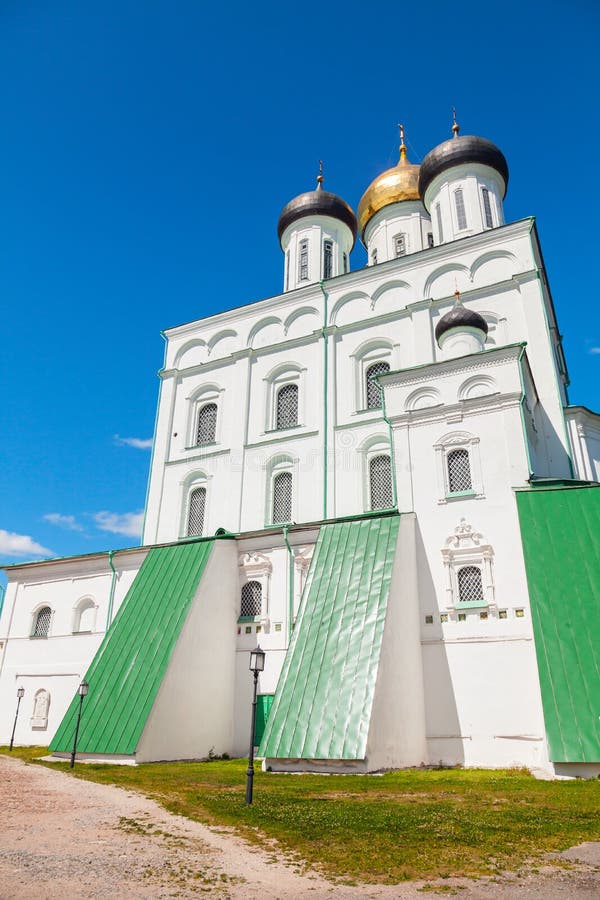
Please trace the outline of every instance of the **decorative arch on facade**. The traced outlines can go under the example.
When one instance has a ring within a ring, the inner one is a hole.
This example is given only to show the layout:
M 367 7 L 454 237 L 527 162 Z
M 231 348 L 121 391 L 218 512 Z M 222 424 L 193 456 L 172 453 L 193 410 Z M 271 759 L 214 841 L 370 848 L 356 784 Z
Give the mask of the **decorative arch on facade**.
M 93 633 L 96 623 L 96 617 L 98 606 L 92 596 L 86 596 L 79 599 L 74 608 L 73 613 L 73 625 L 72 630 L 74 634 L 79 633 Z
M 186 439 L 186 447 L 190 448 L 218 442 L 221 428 L 222 398 L 224 391 L 223 387 L 213 381 L 197 387 L 188 398 L 188 417 Z M 207 407 L 211 407 L 210 416 L 204 411 Z
M 30 634 L 32 638 L 44 639 L 49 637 L 53 618 L 53 610 L 48 604 L 39 604 L 32 612 L 31 630 Z
M 392 280 L 379 286 L 373 293 L 371 297 L 371 308 L 377 315 L 384 314 L 388 312 L 397 312 L 405 305 L 412 290 L 411 286 L 408 282 L 401 280 Z
M 284 427 L 293 427 L 304 423 L 306 405 L 305 368 L 295 361 L 289 361 L 278 365 L 271 370 L 264 379 L 266 389 L 265 394 L 265 431 L 279 430 Z M 281 406 L 282 401 L 286 395 L 280 396 L 283 389 L 296 387 L 295 391 L 287 390 L 288 405 L 295 405 L 296 415 L 296 420 L 293 424 L 283 425 L 283 420 Z
M 436 282 L 441 282 L 448 275 L 452 276 L 452 283 L 445 283 L 442 289 L 438 291 L 440 297 L 451 296 L 456 289 L 461 290 L 466 290 L 470 288 L 471 284 L 471 273 L 467 266 L 457 263 L 447 263 L 435 269 L 428 277 L 425 282 L 423 294 L 425 298 L 434 296 Z
M 496 382 L 492 377 L 485 375 L 475 375 L 465 380 L 461 385 L 458 391 L 458 399 L 462 401 L 491 395 L 497 392 L 498 388 Z
M 266 466 L 266 492 L 265 525 L 290 523 L 294 520 L 298 493 L 298 460 L 287 454 L 278 454 L 269 460 Z
M 232 329 L 225 329 L 218 332 L 207 341 L 208 353 L 212 358 L 217 358 L 230 355 L 240 348 L 240 341 L 238 332 Z
M 353 291 L 338 299 L 332 307 L 329 318 L 329 324 L 334 325 L 339 325 L 348 324 L 365 318 L 370 308 L 370 298 L 364 291 Z
M 367 437 L 358 448 L 359 457 L 361 462 L 363 505 L 363 510 L 368 511 L 374 509 L 386 509 L 394 507 L 394 478 L 392 469 L 393 463 L 389 435 L 379 433 Z
M 254 348 L 267 346 L 280 340 L 283 332 L 283 326 L 280 318 L 273 316 L 268 316 L 256 323 L 252 328 L 248 336 L 247 347 Z
M 413 411 L 438 406 L 443 403 L 439 390 L 431 386 L 421 387 L 412 392 L 406 399 L 405 406 L 405 411 Z
M 455 619 L 458 613 L 465 610 L 486 608 L 491 612 L 497 615 L 493 567 L 494 552 L 492 547 L 477 530 L 463 517 L 450 536 L 446 539 L 444 547 L 441 552 L 445 571 L 446 593 L 445 606 L 451 618 Z
M 397 360 L 396 345 L 388 338 L 381 337 L 370 339 L 360 344 L 351 355 L 354 365 L 355 410 L 359 412 L 369 409 L 381 409 L 381 391 L 370 381 L 375 374 L 382 374 L 386 371 L 390 371 L 397 367 Z M 375 367 L 379 367 L 376 371 Z
M 195 339 L 187 342 L 178 350 L 175 356 L 173 366 L 178 369 L 190 368 L 194 366 L 200 365 L 207 361 L 208 353 L 208 348 L 206 342 L 201 339 Z
M 272 562 L 266 555 L 255 551 L 250 551 L 239 555 L 238 564 L 240 587 L 240 617 L 254 616 L 261 619 L 264 624 L 268 624 L 270 609 L 270 583 L 272 572 Z M 260 597 L 260 605 L 257 612 L 250 613 L 245 611 L 251 602 L 256 603 Z
M 512 276 L 514 272 L 506 273 L 503 269 L 502 263 L 508 261 L 516 265 L 518 261 L 515 254 L 506 250 L 496 250 L 487 252 L 482 254 L 475 259 L 470 268 L 470 275 L 473 282 L 482 282 L 481 276 L 489 276 L 485 279 L 485 283 L 489 283 L 507 279 Z
M 318 310 L 314 307 L 310 306 L 306 306 L 295 310 L 284 320 L 284 334 L 286 337 L 299 336 L 309 334 L 320 326 L 320 322 Z
M 434 445 L 436 471 L 438 486 L 438 503 L 444 504 L 451 501 L 482 497 L 484 494 L 480 453 L 480 438 L 466 431 L 455 431 L 443 435 Z

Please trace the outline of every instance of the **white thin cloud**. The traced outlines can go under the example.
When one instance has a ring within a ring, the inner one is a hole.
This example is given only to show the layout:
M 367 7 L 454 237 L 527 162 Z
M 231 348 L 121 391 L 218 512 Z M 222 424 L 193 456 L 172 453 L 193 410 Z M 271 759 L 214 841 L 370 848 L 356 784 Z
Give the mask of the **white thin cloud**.
M 51 524 L 64 529 L 79 532 L 84 531 L 84 527 L 78 523 L 75 517 L 71 515 L 63 515 L 59 513 L 44 514 L 43 519 Z
M 101 511 L 93 514 L 93 519 L 97 527 L 101 530 L 117 534 L 121 534 L 133 537 L 141 537 L 143 522 L 143 511 L 120 514 L 107 511 Z
M 33 540 L 30 536 L 17 534 L 0 529 L 0 554 L 10 557 L 24 557 L 29 558 L 37 556 L 49 557 L 54 555 L 52 551 Z
M 593 355 L 599 355 L 600 353 L 600 346 L 594 346 L 590 348 L 589 347 L 588 353 L 592 354 Z
M 122 446 L 124 445 L 144 450 L 152 448 L 153 440 L 152 438 L 144 439 L 133 437 L 122 437 L 115 433 L 114 438 L 115 444 Z

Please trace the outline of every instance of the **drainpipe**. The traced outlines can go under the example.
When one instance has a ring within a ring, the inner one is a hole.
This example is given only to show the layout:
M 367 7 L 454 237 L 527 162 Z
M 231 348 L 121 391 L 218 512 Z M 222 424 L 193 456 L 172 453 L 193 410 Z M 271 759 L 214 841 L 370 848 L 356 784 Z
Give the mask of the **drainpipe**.
M 526 453 L 526 456 L 530 479 L 534 475 L 531 459 L 525 419 L 524 406 L 526 399 L 525 385 L 524 378 L 522 361 L 526 349 L 525 345 L 522 345 L 518 361 L 521 389 L 521 397 L 519 405 L 521 420 Z
M 146 492 L 146 496 L 140 544 L 143 546 L 150 493 L 150 489 L 153 472 L 153 466 L 155 454 L 155 448 L 158 430 L 158 422 L 161 403 L 163 380 L 159 374 L 159 388 L 157 405 L 156 410 L 152 445 Z M 167 344 L 167 340 L 164 332 L 160 332 L 165 344 L 163 362 L 163 370 L 166 364 Z
M 390 459 L 391 467 L 392 489 L 393 508 L 398 509 L 397 483 L 396 478 L 396 465 L 392 424 L 387 415 L 385 401 L 385 396 L 383 387 L 379 382 L 379 376 L 375 376 L 373 380 L 380 392 L 382 405 L 382 417 L 388 426 L 390 445 Z M 412 485 L 412 471 L 410 474 Z
M 325 290 L 323 281 L 318 282 L 324 298 L 322 335 L 324 342 L 323 373 L 323 397 L 324 401 L 323 412 L 323 520 L 328 519 L 327 508 L 328 480 L 328 338 L 327 334 L 328 314 L 328 295 Z
M 293 569 L 293 552 L 288 540 L 289 524 L 283 526 L 282 532 L 288 551 L 288 647 L 291 640 L 292 632 L 293 606 L 293 590 L 294 586 Z
M 111 549 L 108 554 L 108 559 L 110 567 L 112 570 L 112 575 L 107 616 L 106 625 L 106 631 L 108 631 L 111 623 L 114 600 L 114 596 L 116 583 L 116 571 L 112 561 L 115 551 Z

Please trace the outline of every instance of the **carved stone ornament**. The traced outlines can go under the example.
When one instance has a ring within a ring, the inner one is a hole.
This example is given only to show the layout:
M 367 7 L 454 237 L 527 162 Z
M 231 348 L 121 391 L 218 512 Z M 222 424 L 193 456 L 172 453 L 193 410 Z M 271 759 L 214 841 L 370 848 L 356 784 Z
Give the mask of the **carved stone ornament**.
M 270 575 L 272 571 L 272 562 L 264 555 L 255 551 L 250 551 L 240 555 L 238 562 L 240 568 L 244 570 L 248 580 L 263 575 Z

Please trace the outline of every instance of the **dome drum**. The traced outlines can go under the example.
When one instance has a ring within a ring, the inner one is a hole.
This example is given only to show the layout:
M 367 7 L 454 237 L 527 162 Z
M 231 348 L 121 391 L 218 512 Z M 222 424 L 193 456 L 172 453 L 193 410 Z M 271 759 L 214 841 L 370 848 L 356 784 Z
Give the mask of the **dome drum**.
M 315 216 L 322 216 L 336 219 L 344 223 L 352 233 L 353 245 L 356 237 L 357 229 L 356 217 L 350 206 L 336 194 L 318 188 L 313 191 L 306 192 L 294 198 L 284 207 L 279 218 L 277 231 L 280 242 L 285 231 L 293 223 L 303 218 Z
M 509 178 L 508 165 L 504 156 L 497 146 L 486 139 L 471 135 L 464 135 L 451 138 L 434 148 L 424 159 L 419 171 L 418 188 L 421 199 L 425 202 L 427 191 L 430 186 L 439 175 L 446 171 L 460 166 L 477 164 L 488 167 L 498 173 L 503 183 L 502 200 L 505 196 Z

